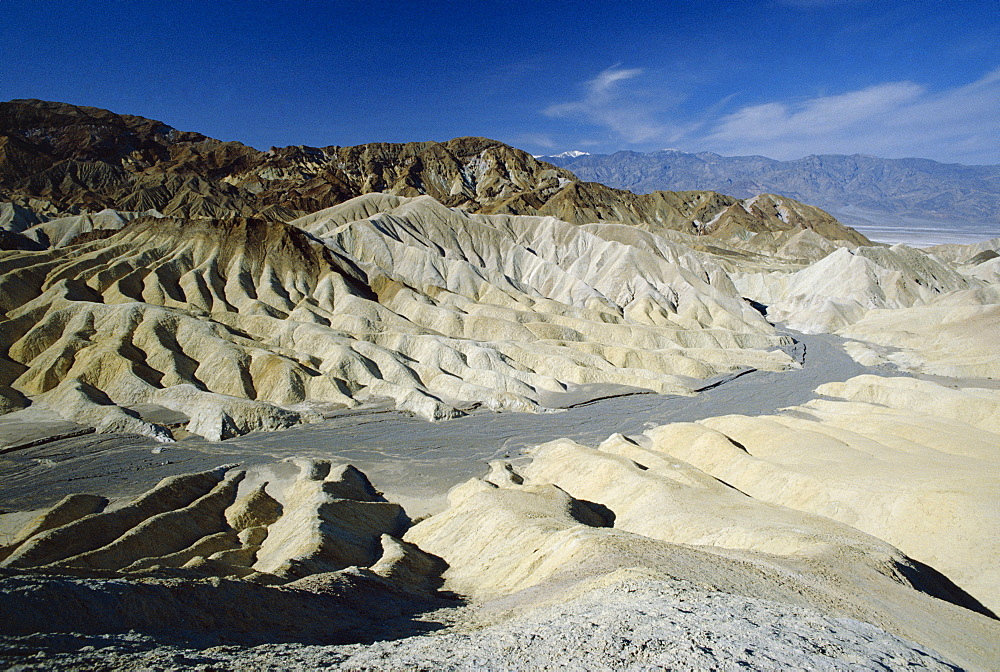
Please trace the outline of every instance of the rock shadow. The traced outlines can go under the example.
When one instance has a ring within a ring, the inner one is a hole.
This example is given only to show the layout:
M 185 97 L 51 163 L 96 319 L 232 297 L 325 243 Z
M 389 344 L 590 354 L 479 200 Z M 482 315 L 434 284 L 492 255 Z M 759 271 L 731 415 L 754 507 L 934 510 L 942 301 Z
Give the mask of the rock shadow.
M 747 297 L 740 297 L 745 301 L 754 309 L 766 318 L 769 306 Z
M 45 575 L 8 569 L 0 571 L 0 634 L 18 636 L 52 633 L 103 635 L 133 632 L 151 636 L 160 642 L 205 648 L 224 644 L 253 645 L 276 643 L 295 643 L 321 645 L 364 643 L 405 638 L 442 629 L 446 624 L 422 616 L 437 609 L 461 606 L 463 601 L 448 593 L 427 594 L 411 591 L 366 569 L 352 568 L 334 574 L 309 576 L 307 585 L 267 586 L 241 580 L 209 578 L 199 580 L 166 578 L 116 579 Z
M 603 527 L 610 528 L 615 526 L 616 514 L 611 509 L 602 504 L 581 499 L 573 498 L 570 505 L 571 509 L 570 514 L 574 519 L 583 524 L 593 527 Z
M 896 568 L 915 589 L 939 599 L 950 602 L 993 619 L 1000 620 L 996 614 L 977 599 L 958 586 L 947 577 L 933 567 L 911 558 L 907 558 L 908 563 L 897 563 Z

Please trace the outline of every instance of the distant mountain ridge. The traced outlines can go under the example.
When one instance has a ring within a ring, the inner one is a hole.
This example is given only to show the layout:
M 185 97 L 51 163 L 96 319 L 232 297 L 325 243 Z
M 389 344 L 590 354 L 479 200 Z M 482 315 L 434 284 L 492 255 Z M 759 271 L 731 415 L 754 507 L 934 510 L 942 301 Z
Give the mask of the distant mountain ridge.
M 570 158 L 563 155 L 540 158 L 569 170 L 582 179 L 598 181 L 614 187 L 642 193 L 658 190 L 684 190 L 696 185 L 701 189 L 717 190 L 738 198 L 746 198 L 759 193 L 776 193 L 823 208 L 850 223 L 852 216 L 888 216 L 948 222 L 996 223 L 1000 228 L 1000 165 L 973 166 L 943 163 L 919 158 L 887 159 L 864 155 L 814 155 L 791 161 L 781 161 L 761 156 L 722 156 L 711 152 L 689 153 L 671 149 L 646 153 L 623 151 L 608 155 L 592 154 Z
M 95 108 L 35 100 L 16 100 L 0 104 L 0 200 L 22 219 L 6 223 L 0 211 L 0 227 L 8 230 L 6 247 L 25 244 L 15 237 L 34 223 L 27 211 L 49 218 L 108 210 L 157 213 L 182 218 L 252 217 L 286 222 L 371 192 L 408 197 L 428 195 L 446 206 L 480 214 L 549 215 L 574 224 L 608 221 L 672 230 L 699 236 L 731 237 L 808 228 L 826 238 L 857 245 L 871 242 L 819 209 L 782 197 L 764 197 L 746 205 L 734 198 L 703 190 L 639 195 L 593 182 L 583 182 L 570 172 L 497 141 L 473 136 L 440 142 L 372 143 L 351 147 L 330 146 L 321 148 L 294 146 L 261 151 L 237 142 L 222 142 L 197 133 L 181 132 L 157 121 Z

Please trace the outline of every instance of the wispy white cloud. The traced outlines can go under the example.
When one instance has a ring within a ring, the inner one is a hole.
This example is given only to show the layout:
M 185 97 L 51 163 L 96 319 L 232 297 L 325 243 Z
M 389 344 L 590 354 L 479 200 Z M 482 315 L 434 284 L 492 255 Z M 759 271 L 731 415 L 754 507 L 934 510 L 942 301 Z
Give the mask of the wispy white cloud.
M 677 133 L 679 128 L 657 121 L 655 110 L 632 91 L 622 88 L 621 83 L 638 77 L 644 73 L 640 68 L 626 69 L 614 66 L 601 72 L 593 79 L 585 83 L 585 94 L 580 100 L 552 105 L 544 109 L 543 113 L 551 117 L 580 119 L 611 131 L 614 135 L 630 144 L 651 142 Z
M 761 154 L 778 158 L 795 158 L 809 154 L 832 153 L 864 153 L 885 156 L 920 156 L 966 162 L 1000 162 L 1000 72 L 999 68 L 973 83 L 938 92 L 912 82 L 891 82 L 833 96 L 822 96 L 793 103 L 777 102 L 748 106 L 720 118 L 697 140 L 699 145 L 720 153 Z
M 906 81 L 876 85 L 865 89 L 837 95 L 813 98 L 794 105 L 775 102 L 745 107 L 720 119 L 707 139 L 716 142 L 743 142 L 751 138 L 758 141 L 786 139 L 790 137 L 821 137 L 839 133 L 847 129 L 876 122 L 897 111 L 901 107 L 918 99 L 926 92 L 918 85 Z
M 577 101 L 554 105 L 543 111 L 550 117 L 579 119 L 610 132 L 619 148 L 650 149 L 671 145 L 695 151 L 708 150 L 724 154 L 758 154 L 783 159 L 826 153 L 860 153 L 891 157 L 914 156 L 967 163 L 1000 163 L 1000 68 L 971 83 L 936 92 L 919 83 L 906 81 L 882 83 L 857 90 L 791 101 L 774 101 L 745 106 L 727 114 L 723 111 L 732 100 L 705 110 L 695 119 L 678 117 L 677 110 L 662 102 L 669 94 L 658 97 L 643 89 L 644 96 L 622 84 L 641 82 L 643 70 L 613 67 L 587 82 L 585 96 Z
M 556 141 L 550 136 L 546 134 L 530 133 L 513 136 L 507 141 L 516 146 L 535 146 L 550 149 L 557 147 Z

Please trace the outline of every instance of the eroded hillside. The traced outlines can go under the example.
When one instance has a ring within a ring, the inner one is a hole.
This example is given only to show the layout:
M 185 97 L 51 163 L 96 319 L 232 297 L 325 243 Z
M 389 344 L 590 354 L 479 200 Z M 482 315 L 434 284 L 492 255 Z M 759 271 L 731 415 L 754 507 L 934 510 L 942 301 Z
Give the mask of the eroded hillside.
M 579 227 L 550 218 L 469 214 L 425 197 L 411 199 L 372 194 L 288 224 L 251 220 L 185 220 L 156 217 L 138 218 L 108 237 L 48 251 L 0 253 L 3 306 L 3 393 L 7 411 L 26 406 L 48 409 L 65 419 L 109 431 L 134 431 L 169 438 L 169 430 L 144 421 L 130 406 L 154 403 L 190 417 L 187 430 L 215 439 L 317 419 L 317 411 L 387 396 L 400 408 L 434 420 L 481 406 L 495 410 L 534 410 L 561 405 L 560 399 L 580 386 L 607 385 L 664 393 L 688 394 L 706 378 L 750 368 L 777 370 L 797 365 L 779 347 L 791 344 L 738 295 L 725 272 L 679 245 L 635 231 L 632 240 L 623 239 L 619 227 Z
M 107 209 L 132 212 L 154 211 L 175 217 L 213 217 L 250 216 L 285 222 L 367 193 L 380 192 L 403 196 L 429 195 L 446 206 L 482 213 L 549 215 L 577 224 L 606 220 L 726 237 L 748 232 L 810 228 L 828 238 L 862 245 L 867 239 L 819 210 L 785 198 L 746 203 L 712 192 L 659 192 L 641 196 L 595 183 L 581 182 L 571 173 L 496 141 L 480 138 L 457 138 L 446 142 L 376 143 L 351 147 L 284 147 L 263 152 L 236 142 L 221 142 L 196 133 L 178 131 L 160 122 L 94 108 L 32 100 L 0 102 L 0 200 L 16 205 L 4 226 L 9 238 L 41 220 Z

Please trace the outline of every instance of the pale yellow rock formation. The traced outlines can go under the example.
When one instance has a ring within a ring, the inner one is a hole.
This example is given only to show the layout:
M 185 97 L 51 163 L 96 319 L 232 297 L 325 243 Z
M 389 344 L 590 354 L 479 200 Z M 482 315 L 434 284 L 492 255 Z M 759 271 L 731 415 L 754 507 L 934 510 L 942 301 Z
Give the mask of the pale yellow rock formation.
M 850 339 L 846 346 L 848 353 L 860 363 L 871 366 L 889 364 L 906 371 L 961 378 L 1000 378 L 1000 353 L 995 336 L 1000 326 L 1000 259 L 988 255 L 980 262 L 976 256 L 992 250 L 993 240 L 979 245 L 943 246 L 932 248 L 934 254 L 900 245 L 889 248 L 841 248 L 808 267 L 791 273 L 785 270 L 733 271 L 733 281 L 744 295 L 766 305 L 768 318 L 809 333 L 837 333 Z
M 349 465 L 332 465 L 326 461 L 299 459 L 247 470 L 220 468 L 212 471 L 168 478 L 137 499 L 108 506 L 105 498 L 83 495 L 70 496 L 26 524 L 0 551 L 0 567 L 27 569 L 44 568 L 47 572 L 105 576 L 157 576 L 170 569 L 188 570 L 190 578 L 209 576 L 247 577 L 257 582 L 281 584 L 314 575 L 330 575 L 352 567 L 364 567 L 404 589 L 427 593 L 435 591 L 443 565 L 438 561 L 399 539 L 410 522 L 400 506 L 386 501 L 371 485 L 366 476 Z
M 705 589 L 812 607 L 831 615 L 863 620 L 934 648 L 957 661 L 980 668 L 997 657 L 997 621 L 922 592 L 959 600 L 965 599 L 935 573 L 917 565 L 887 543 L 820 516 L 759 501 L 661 453 L 618 438 L 595 450 L 562 441 L 542 446 L 523 477 L 497 466 L 487 480 L 474 479 L 451 490 L 449 509 L 414 526 L 404 538 L 448 562 L 444 587 L 470 596 L 498 610 L 527 610 L 565 601 L 613 581 L 632 576 L 690 582 Z M 590 502 L 546 481 L 549 474 L 588 493 Z M 633 460 L 641 455 L 649 465 Z
M 107 504 L 103 498 L 72 496 L 27 523 L 0 552 L 0 635 L 55 633 L 185 632 L 241 643 L 285 641 L 327 643 L 365 640 L 395 618 L 457 603 L 437 593 L 443 562 L 398 539 L 408 521 L 399 506 L 382 500 L 363 474 L 348 466 L 304 459 L 241 470 L 222 467 L 212 471 L 169 478 L 135 500 Z M 274 568 L 278 575 L 259 571 Z
M 925 257 L 924 261 L 933 273 L 913 273 L 913 265 L 899 265 L 901 275 L 917 282 L 922 291 L 914 293 L 912 300 L 878 306 L 845 322 L 836 332 L 852 340 L 846 344 L 848 352 L 859 362 L 870 365 L 890 364 L 907 371 L 960 378 L 1000 378 L 1000 348 L 995 337 L 1000 326 L 1000 259 L 994 255 L 1000 241 L 994 240 L 972 245 L 944 245 L 928 249 L 934 255 Z M 965 288 L 953 276 L 942 273 L 940 267 L 947 267 L 964 278 Z M 904 250 L 912 257 L 913 251 L 897 246 L 882 254 Z
M 289 618 L 281 605 L 321 603 L 332 619 L 356 607 L 375 618 L 394 617 L 410 600 L 434 600 L 440 588 L 473 599 L 486 624 L 579 598 L 613 585 L 652 580 L 692 598 L 691 609 L 707 594 L 723 593 L 812 609 L 829 617 L 858 619 L 933 649 L 961 665 L 982 670 L 1000 655 L 1000 628 L 978 603 L 933 569 L 914 561 L 885 541 L 811 510 L 814 479 L 781 477 L 782 463 L 773 458 L 755 473 L 739 461 L 747 452 L 709 424 L 737 422 L 731 417 L 666 426 L 635 440 L 615 434 L 595 450 L 563 439 L 540 446 L 524 469 L 495 461 L 487 478 L 468 481 L 449 492 L 451 507 L 402 533 L 408 523 L 399 506 L 386 502 L 358 470 L 321 461 L 298 459 L 241 470 L 225 468 L 168 479 L 138 499 L 107 507 L 99 499 L 68 499 L 26 526 L 16 543 L 0 551 L 1 565 L 25 572 L 40 568 L 42 578 L 5 599 L 3 604 L 27 604 L 62 590 L 77 596 L 68 614 L 106 603 L 105 587 L 93 579 L 84 589 L 58 576 L 114 578 L 112 589 L 142 609 L 125 613 L 106 606 L 88 631 L 103 632 L 102 627 L 150 627 L 142 608 L 181 609 L 168 618 L 212 628 L 204 600 L 221 593 L 241 601 L 218 615 L 225 628 L 239 628 L 228 609 L 254 608 L 266 619 Z M 898 415 L 917 416 L 937 399 L 930 384 L 910 380 L 886 386 L 872 376 L 822 390 L 854 401 L 836 402 L 856 407 L 890 398 L 913 409 Z M 952 424 L 992 433 L 1000 423 L 997 400 L 981 394 L 976 405 L 956 390 L 941 412 Z M 785 430 L 799 439 L 794 466 L 844 462 L 847 451 L 816 445 L 814 427 Z M 908 424 L 887 421 L 885 449 L 924 457 L 900 440 Z M 879 500 L 849 492 L 858 528 Z M 709 460 L 728 466 L 735 482 L 742 473 L 756 476 L 735 487 L 710 472 L 723 470 Z M 989 538 L 992 523 L 980 513 L 974 534 Z M 838 473 L 826 501 L 848 491 Z M 834 417 L 851 415 L 843 409 L 809 425 L 835 426 Z M 677 457 L 665 437 L 682 444 L 691 459 Z M 769 425 L 776 452 L 790 443 Z M 774 492 L 787 493 L 793 507 L 767 500 Z M 332 634 L 357 623 L 338 620 L 324 630 Z M 57 619 L 60 628 L 81 628 L 70 616 Z M 868 464 L 865 481 L 886 476 Z M 979 448 L 966 441 L 964 457 L 976 457 Z M 896 481 L 911 481 L 916 469 L 898 474 Z M 745 419 L 773 425 L 775 418 Z M 799 410 L 820 413 L 819 404 Z M 849 462 L 841 473 L 860 470 Z M 267 627 L 290 627 L 291 619 Z M 866 444 L 868 462 L 876 449 Z
M 995 285 L 1000 283 L 1000 257 L 994 257 L 965 270 L 966 274 L 986 283 Z
M 1000 283 L 981 289 L 950 293 L 924 305 L 894 310 L 871 310 L 859 320 L 837 332 L 851 340 L 846 345 L 848 352 L 861 363 L 872 364 L 890 363 L 904 370 L 960 378 L 983 378 L 1000 379 L 1000 344 L 997 339 L 1000 329 Z
M 948 261 L 959 264 L 967 264 L 979 254 L 991 251 L 995 252 L 1000 250 L 1000 237 L 972 244 L 944 244 L 926 248 L 926 251 Z
M 14 552 L 21 544 L 35 536 L 54 528 L 61 527 L 77 520 L 85 516 L 99 512 L 108 504 L 108 500 L 102 496 L 83 494 L 73 494 L 67 496 L 50 508 L 42 512 L 21 528 L 0 551 L 0 560 L 4 559 Z
M 815 400 L 780 415 L 760 417 L 724 416 L 699 422 L 666 425 L 647 432 L 653 449 L 692 465 L 758 500 L 785 506 L 837 520 L 889 542 L 913 558 L 935 568 L 995 612 L 1000 610 L 1000 575 L 993 560 L 999 551 L 1000 514 L 996 506 L 1000 476 L 999 392 L 979 389 L 952 390 L 929 382 L 905 378 L 862 376 L 843 383 L 827 383 L 817 391 L 834 399 Z
M 300 478 L 282 493 L 282 516 L 268 528 L 268 536 L 257 553 L 253 569 L 260 572 L 286 577 L 300 578 L 306 575 L 340 570 L 350 566 L 373 566 L 383 555 L 382 534 L 401 536 L 409 522 L 400 506 L 386 501 L 374 489 L 362 473 L 350 466 L 331 467 L 321 463 L 316 470 L 304 467 Z
M 942 260 L 903 245 L 897 245 L 890 248 L 866 247 L 852 249 L 840 248 L 813 264 L 794 273 L 770 272 L 735 274 L 733 279 L 742 294 L 768 306 L 768 318 L 807 333 L 831 332 L 861 319 L 867 311 L 874 309 L 897 309 L 921 305 L 939 298 L 941 294 L 980 288 L 984 283 L 960 273 Z
M 291 226 L 244 220 L 220 222 L 141 217 L 107 239 L 45 252 L 0 254 L 0 388 L 9 411 L 29 402 L 100 431 L 137 432 L 169 441 L 171 433 L 122 406 L 158 405 L 188 416 L 186 430 L 217 440 L 259 429 L 271 430 L 317 419 L 307 404 L 350 406 L 367 399 L 387 396 L 400 408 L 429 419 L 446 418 L 477 405 L 495 410 L 537 410 L 544 397 L 573 385 L 619 385 L 687 395 L 700 379 L 748 368 L 779 370 L 796 365 L 776 347 L 789 343 L 740 297 L 723 268 L 678 244 L 647 232 L 614 225 L 574 226 L 552 218 L 470 214 L 445 207 L 429 197 L 406 198 L 373 193 L 295 222 L 323 242 Z
M 158 486 L 131 502 L 76 519 L 64 525 L 49 529 L 29 538 L 0 564 L 12 567 L 35 567 L 57 562 L 106 547 L 146 521 L 160 515 L 187 507 L 208 493 L 221 482 L 224 476 L 224 469 L 214 471 L 170 477 L 162 481 Z
M 143 212 L 124 212 L 108 209 L 94 213 L 87 213 L 53 219 L 33 225 L 21 232 L 25 237 L 35 241 L 45 247 L 63 247 L 73 243 L 81 236 L 95 231 L 105 233 L 116 231 L 122 228 L 127 222 L 142 216 L 160 216 L 155 210 Z

